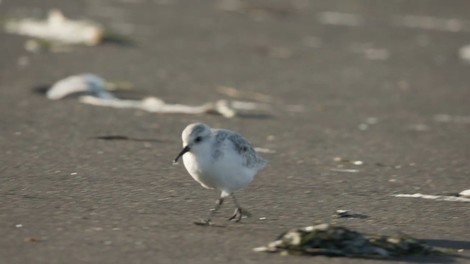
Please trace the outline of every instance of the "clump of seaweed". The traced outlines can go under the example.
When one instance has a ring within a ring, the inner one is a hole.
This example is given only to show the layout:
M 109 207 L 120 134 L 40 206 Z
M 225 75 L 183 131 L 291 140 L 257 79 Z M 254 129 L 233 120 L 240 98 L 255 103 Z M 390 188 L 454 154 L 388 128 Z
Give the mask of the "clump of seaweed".
M 281 253 L 281 255 L 317 255 L 336 256 L 360 258 L 391 258 L 409 256 L 440 255 L 446 254 L 445 250 L 436 248 L 428 245 L 419 240 L 403 234 L 392 236 L 363 234 L 344 227 L 327 224 L 321 224 L 313 226 L 309 226 L 302 228 L 291 230 L 280 235 L 277 240 L 268 244 L 267 246 L 255 248 L 254 251 Z

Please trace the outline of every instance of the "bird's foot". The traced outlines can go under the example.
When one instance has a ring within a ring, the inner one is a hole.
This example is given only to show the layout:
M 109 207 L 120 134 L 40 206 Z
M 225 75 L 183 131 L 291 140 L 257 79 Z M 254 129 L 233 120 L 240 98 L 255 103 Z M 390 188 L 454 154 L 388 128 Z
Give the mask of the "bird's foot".
M 234 214 L 227 220 L 231 221 L 240 222 L 243 216 L 244 217 L 248 217 L 252 215 L 247 211 L 244 209 L 240 208 L 236 208 Z

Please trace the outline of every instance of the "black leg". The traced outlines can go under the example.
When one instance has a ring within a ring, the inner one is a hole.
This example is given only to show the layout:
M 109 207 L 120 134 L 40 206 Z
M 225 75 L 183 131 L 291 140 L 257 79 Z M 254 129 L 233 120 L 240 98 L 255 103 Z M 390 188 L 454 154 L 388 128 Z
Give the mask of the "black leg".
M 235 222 L 240 222 L 242 217 L 242 209 L 240 208 L 236 208 L 233 215 L 228 219 L 230 221 L 235 220 Z
M 233 221 L 231 220 L 235 220 L 235 222 L 240 222 L 243 216 L 249 216 L 249 214 L 246 210 L 242 209 L 238 203 L 237 199 L 236 198 L 232 192 L 231 196 L 236 207 L 234 214 L 227 220 Z

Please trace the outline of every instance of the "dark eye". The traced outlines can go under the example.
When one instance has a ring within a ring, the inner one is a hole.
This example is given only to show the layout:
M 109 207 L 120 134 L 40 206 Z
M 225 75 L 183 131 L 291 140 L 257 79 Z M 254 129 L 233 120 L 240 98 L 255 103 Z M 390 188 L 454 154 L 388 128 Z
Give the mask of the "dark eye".
M 197 143 L 199 143 L 202 139 L 203 138 L 199 136 L 197 137 L 196 137 L 194 141 Z

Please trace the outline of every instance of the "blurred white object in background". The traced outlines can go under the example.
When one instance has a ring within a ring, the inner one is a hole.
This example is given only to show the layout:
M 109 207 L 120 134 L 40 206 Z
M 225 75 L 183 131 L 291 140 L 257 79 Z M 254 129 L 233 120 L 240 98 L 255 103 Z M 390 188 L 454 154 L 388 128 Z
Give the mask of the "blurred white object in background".
M 98 98 L 105 99 L 116 99 L 116 97 L 107 90 L 107 82 L 102 78 L 96 75 L 87 73 L 89 74 L 83 74 L 71 76 L 64 79 L 58 81 L 47 91 L 46 95 L 48 99 L 55 100 L 62 99 L 67 96 L 79 93 L 88 94 Z
M 28 36 L 54 42 L 59 42 L 65 44 L 79 44 L 93 46 L 98 44 L 103 41 L 105 31 L 102 26 L 94 22 L 86 20 L 73 20 L 66 18 L 60 10 L 56 9 L 53 9 L 49 11 L 47 19 L 43 20 L 28 18 L 7 20 L 5 24 L 5 32 Z

